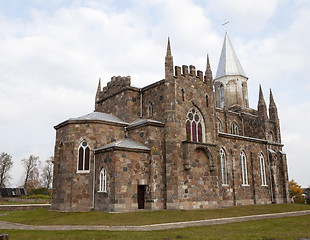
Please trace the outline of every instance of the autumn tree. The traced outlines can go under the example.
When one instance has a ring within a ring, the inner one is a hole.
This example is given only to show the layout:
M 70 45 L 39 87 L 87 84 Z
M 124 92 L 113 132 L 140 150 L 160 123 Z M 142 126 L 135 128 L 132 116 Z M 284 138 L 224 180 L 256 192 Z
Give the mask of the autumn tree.
M 42 170 L 41 178 L 42 180 L 43 187 L 49 189 L 51 187 L 53 176 L 53 166 L 54 158 L 52 155 L 50 158 L 45 161 L 45 164 Z
M 22 160 L 22 164 L 24 167 L 25 172 L 24 185 L 23 183 L 25 189 L 30 190 L 36 188 L 37 188 L 40 186 L 39 175 L 39 170 L 40 162 L 39 157 L 32 155 L 30 155 L 29 158 L 25 159 Z
M 13 165 L 12 156 L 6 153 L 2 152 L 0 155 L 0 188 L 4 188 L 6 185 L 8 181 L 11 177 L 10 178 L 9 172 L 11 169 Z
M 296 196 L 294 197 L 300 197 L 303 192 L 303 190 L 302 190 L 300 185 L 299 185 L 292 179 L 289 183 L 289 189 L 290 197 Z

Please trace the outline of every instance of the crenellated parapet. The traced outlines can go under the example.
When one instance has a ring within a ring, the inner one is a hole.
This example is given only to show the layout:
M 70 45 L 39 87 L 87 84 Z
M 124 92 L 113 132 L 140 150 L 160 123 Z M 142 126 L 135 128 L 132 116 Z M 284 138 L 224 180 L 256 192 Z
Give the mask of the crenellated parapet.
M 100 98 L 102 98 L 113 94 L 127 87 L 130 87 L 131 83 L 131 77 L 129 76 L 124 77 L 118 76 L 114 76 L 111 78 L 111 82 L 110 80 L 105 87 L 104 86 L 101 92 L 100 90 L 99 97 Z
M 186 65 L 182 65 L 182 69 L 180 66 L 175 66 L 175 75 L 173 75 L 177 78 L 182 77 L 180 76 L 186 77 L 190 76 L 192 77 L 196 77 L 196 79 L 202 81 L 202 82 L 206 82 L 204 79 L 203 72 L 199 70 L 198 69 L 196 73 L 196 67 L 192 65 L 189 66 L 189 67 Z

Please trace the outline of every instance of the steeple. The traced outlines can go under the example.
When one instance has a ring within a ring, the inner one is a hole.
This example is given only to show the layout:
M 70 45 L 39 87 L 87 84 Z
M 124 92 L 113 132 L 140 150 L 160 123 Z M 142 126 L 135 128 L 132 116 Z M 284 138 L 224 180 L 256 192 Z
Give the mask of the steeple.
M 219 62 L 217 71 L 216 76 L 213 82 L 215 89 L 215 97 L 216 107 L 221 108 L 223 104 L 221 103 L 225 102 L 224 106 L 228 108 L 232 107 L 237 106 L 244 108 L 248 108 L 249 106 L 248 96 L 247 81 L 248 79 L 244 71 L 234 50 L 227 33 L 226 32 L 223 44 Z
M 259 92 L 258 109 L 258 117 L 263 120 L 268 120 L 267 109 L 267 108 L 264 98 L 262 90 L 261 85 L 259 85 Z
M 97 102 L 99 99 L 99 94 L 101 90 L 101 79 L 99 78 L 98 86 L 97 89 L 95 99 L 95 111 L 98 111 L 98 106 Z
M 226 32 L 222 48 L 222 50 L 218 66 L 217 73 L 215 79 L 221 78 L 221 77 L 229 75 L 238 76 L 242 76 L 246 78 L 248 78 L 247 77 L 234 50 L 227 33 Z
M 165 61 L 165 79 L 172 78 L 173 76 L 173 58 L 171 54 L 170 38 L 168 36 L 168 41 L 166 54 Z
M 205 75 L 205 80 L 210 87 L 213 88 L 213 80 L 212 71 L 210 65 L 209 56 L 207 53 L 207 61 Z

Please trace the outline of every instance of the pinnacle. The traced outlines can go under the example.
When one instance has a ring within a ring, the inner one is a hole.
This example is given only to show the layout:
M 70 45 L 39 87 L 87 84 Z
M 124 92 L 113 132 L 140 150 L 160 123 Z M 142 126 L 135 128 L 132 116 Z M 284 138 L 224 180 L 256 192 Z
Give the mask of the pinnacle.
M 262 90 L 261 83 L 259 86 L 259 102 L 262 101 L 264 101 L 265 102 Z
M 166 57 L 169 56 L 171 56 L 171 52 L 170 41 L 170 37 L 168 37 L 168 41 L 167 48 Z
M 209 59 L 209 55 L 207 53 L 207 60 L 206 71 L 211 71 L 210 63 Z
M 275 101 L 274 100 L 271 88 L 270 89 L 270 105 L 275 105 Z

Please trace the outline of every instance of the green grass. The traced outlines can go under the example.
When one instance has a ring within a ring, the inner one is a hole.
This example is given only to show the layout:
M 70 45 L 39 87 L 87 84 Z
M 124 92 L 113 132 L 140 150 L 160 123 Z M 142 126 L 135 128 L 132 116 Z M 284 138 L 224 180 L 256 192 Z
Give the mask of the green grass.
M 65 212 L 51 211 L 43 208 L 31 210 L 0 212 L 1 213 L 6 213 L 8 215 L 0 216 L 0 220 L 33 225 L 112 225 L 140 225 L 160 223 L 174 222 L 198 220 L 217 218 L 252 215 L 269 213 L 284 212 L 304 210 L 310 210 L 310 205 L 302 204 L 278 204 L 276 205 L 259 205 L 241 206 L 222 209 L 196 210 L 191 211 L 173 210 L 166 210 L 150 212 L 115 213 L 95 212 Z
M 9 234 L 9 239 L 21 239 L 25 240 L 29 239 L 33 240 L 42 239 L 50 240 L 55 239 L 77 240 L 92 239 L 96 240 L 107 239 L 118 239 L 123 240 L 133 239 L 137 240 L 141 239 L 145 240 L 150 239 L 154 240 L 158 239 L 162 240 L 167 239 L 187 239 L 196 240 L 214 239 L 251 240 L 292 239 L 310 237 L 310 217 L 308 214 L 307 216 L 291 217 L 272 219 L 259 220 L 244 222 L 219 225 L 166 230 L 147 232 L 138 232 L 128 231 L 122 232 L 94 231 L 53 231 L 1 230 L 1 233 L 5 233 Z
M 49 203 L 43 202 L 38 201 L 40 202 L 24 202 L 6 201 L 4 202 L 0 202 L 0 205 L 18 205 L 33 204 L 47 204 Z

